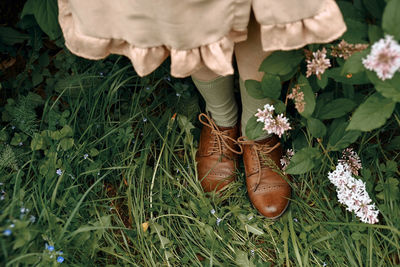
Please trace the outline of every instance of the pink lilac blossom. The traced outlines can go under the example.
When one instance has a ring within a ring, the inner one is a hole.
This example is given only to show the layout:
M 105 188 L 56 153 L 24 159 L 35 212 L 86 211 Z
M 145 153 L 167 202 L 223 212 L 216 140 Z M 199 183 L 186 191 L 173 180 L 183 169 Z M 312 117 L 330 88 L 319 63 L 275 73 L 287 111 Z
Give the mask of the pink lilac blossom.
M 293 89 L 292 87 L 292 91 L 287 97 L 288 99 L 292 99 L 293 100 L 295 104 L 295 108 L 297 109 L 299 113 L 301 113 L 303 112 L 305 107 L 304 94 L 301 90 L 301 89 L 300 85 L 296 85 Z
M 257 121 L 259 122 L 263 122 L 264 126 L 263 130 L 267 131 L 270 134 L 275 134 L 281 137 L 284 132 L 291 129 L 290 125 L 287 118 L 282 114 L 278 114 L 275 118 L 273 114 L 275 109 L 272 105 L 267 104 L 264 106 L 264 110 L 258 109 L 258 112 L 254 115 L 257 117 Z
M 356 152 L 351 148 L 346 148 L 342 153 L 342 157 L 337 161 L 345 164 L 349 167 L 349 169 L 352 173 L 353 175 L 357 176 L 358 174 L 358 172 L 362 167 L 360 158 Z
M 377 76 L 382 80 L 390 79 L 394 76 L 395 72 L 400 69 L 400 46 L 393 38 L 393 36 L 387 35 L 372 45 L 371 52 L 366 58 L 362 59 L 362 62 L 366 69 L 376 72 Z
M 327 51 L 325 47 L 321 50 L 317 50 L 317 51 L 312 53 L 312 57 L 307 54 L 306 53 L 307 59 L 306 58 L 307 65 L 307 69 L 306 76 L 307 78 L 314 74 L 316 75 L 318 79 L 321 79 L 321 76 L 325 71 L 327 69 L 331 66 L 330 61 L 326 56 Z
M 365 183 L 362 181 L 353 177 L 349 166 L 345 163 L 339 162 L 336 167 L 334 171 L 328 173 L 328 178 L 332 184 L 334 184 L 336 188 L 338 200 L 341 204 L 345 205 L 347 210 L 354 213 L 362 222 L 372 224 L 379 222 L 378 218 L 379 210 L 377 210 L 374 203 L 371 204 L 372 200 L 371 199 L 366 191 Z
M 285 156 L 284 154 L 283 156 L 280 160 L 281 166 L 282 166 L 282 170 L 285 171 L 285 170 L 289 164 L 292 157 L 293 157 L 294 153 L 293 149 L 287 149 Z

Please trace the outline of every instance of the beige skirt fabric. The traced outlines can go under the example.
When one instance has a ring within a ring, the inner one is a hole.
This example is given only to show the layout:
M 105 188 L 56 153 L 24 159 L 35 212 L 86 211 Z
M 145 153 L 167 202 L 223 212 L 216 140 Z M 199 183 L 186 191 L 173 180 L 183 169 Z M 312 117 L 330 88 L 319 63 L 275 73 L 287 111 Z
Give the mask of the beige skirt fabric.
M 67 48 L 74 54 L 90 59 L 102 59 L 112 53 L 128 56 L 137 72 L 142 77 L 154 71 L 169 55 L 171 59 L 171 75 L 177 77 L 189 76 L 205 66 L 218 75 L 226 75 L 233 74 L 232 59 L 235 43 L 247 40 L 247 29 L 251 12 L 253 12 L 256 20 L 260 25 L 262 47 L 263 51 L 290 50 L 300 48 L 307 44 L 330 42 L 340 37 L 347 30 L 340 11 L 335 0 L 191 0 L 58 0 L 59 10 L 59 21 L 64 35 Z

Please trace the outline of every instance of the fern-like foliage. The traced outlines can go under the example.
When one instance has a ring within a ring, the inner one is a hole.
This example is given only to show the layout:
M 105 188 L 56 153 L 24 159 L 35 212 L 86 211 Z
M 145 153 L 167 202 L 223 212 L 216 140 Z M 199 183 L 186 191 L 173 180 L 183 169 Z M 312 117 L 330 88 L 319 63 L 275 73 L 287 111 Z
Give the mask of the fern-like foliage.
M 13 169 L 14 170 L 18 170 L 18 165 L 16 156 L 13 150 L 10 145 L 6 145 L 1 149 L 0 147 L 0 169 L 9 168 Z
M 31 134 L 37 131 L 38 127 L 38 121 L 36 112 L 35 108 L 43 104 L 44 102 L 42 98 L 38 95 L 30 92 L 25 96 L 20 96 L 15 102 L 13 99 L 9 99 L 5 107 L 5 113 L 3 113 L 3 119 L 11 122 L 11 124 L 20 130 L 26 133 Z

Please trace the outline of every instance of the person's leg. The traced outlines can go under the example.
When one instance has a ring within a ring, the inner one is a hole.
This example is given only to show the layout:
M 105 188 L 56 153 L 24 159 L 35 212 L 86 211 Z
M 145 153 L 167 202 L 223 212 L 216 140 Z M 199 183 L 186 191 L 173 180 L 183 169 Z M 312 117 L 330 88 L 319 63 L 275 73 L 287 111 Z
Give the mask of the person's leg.
M 249 197 L 253 205 L 261 214 L 270 219 L 275 219 L 282 215 L 288 206 L 291 193 L 291 189 L 287 182 L 276 172 L 270 167 L 273 162 L 276 166 L 280 166 L 280 159 L 282 156 L 282 149 L 277 136 L 266 134 L 257 140 L 249 140 L 243 136 L 238 139 L 243 144 L 243 158 L 246 176 L 246 184 Z M 255 115 L 258 108 L 262 109 L 265 104 L 270 103 L 270 99 L 255 99 L 248 95 L 244 85 L 244 81 L 249 79 L 261 81 L 263 73 L 258 71 L 259 67 L 263 60 L 270 54 L 262 51 L 260 32 L 260 27 L 252 15 L 249 23 L 248 30 L 248 39 L 236 45 L 235 52 L 237 62 L 240 76 L 240 87 L 243 111 L 242 116 L 242 134 L 245 135 L 245 129 L 248 119 Z
M 205 67 L 191 76 L 193 81 L 206 102 L 206 109 L 210 117 L 205 114 L 200 114 L 199 119 L 203 126 L 200 137 L 199 146 L 196 156 L 198 177 L 205 192 L 224 189 L 225 187 L 235 179 L 238 156 L 241 152 L 240 147 L 236 145 L 239 132 L 237 124 L 238 108 L 234 97 L 233 84 L 233 76 L 218 76 Z
M 263 109 L 264 105 L 271 103 L 271 100 L 267 98 L 263 99 L 255 99 L 248 94 L 244 84 L 247 79 L 261 81 L 264 73 L 258 71 L 259 67 L 264 59 L 270 54 L 262 50 L 260 34 L 260 25 L 257 23 L 252 14 L 248 28 L 248 38 L 246 41 L 237 43 L 235 47 L 235 54 L 240 77 L 239 80 L 242 108 L 241 125 L 242 135 L 245 135 L 245 131 L 246 125 L 249 119 L 256 114 L 258 109 Z M 256 140 L 265 139 L 269 134 L 265 134 Z
M 238 107 L 234 96 L 233 79 L 233 75 L 225 76 L 220 76 L 212 72 L 205 67 L 192 75 L 192 79 L 197 88 L 204 99 L 206 104 L 206 110 L 211 116 L 218 126 L 227 127 L 235 126 L 237 122 L 238 112 Z

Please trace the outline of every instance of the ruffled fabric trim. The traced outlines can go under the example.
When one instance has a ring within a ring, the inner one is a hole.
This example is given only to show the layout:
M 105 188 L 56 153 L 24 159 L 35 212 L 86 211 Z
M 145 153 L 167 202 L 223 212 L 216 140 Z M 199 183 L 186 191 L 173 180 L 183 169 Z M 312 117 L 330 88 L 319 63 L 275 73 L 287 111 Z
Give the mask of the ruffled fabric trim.
M 180 78 L 189 76 L 205 66 L 218 75 L 226 76 L 235 73 L 232 64 L 232 58 L 235 42 L 247 40 L 247 30 L 237 31 L 233 30 L 216 42 L 191 49 L 179 50 L 164 46 L 144 48 L 138 47 L 124 40 L 99 38 L 86 35 L 80 32 L 75 23 L 67 0 L 58 0 L 59 10 L 59 20 L 65 39 L 66 46 L 72 53 L 85 58 L 96 60 L 104 58 L 111 54 L 118 54 L 126 56 L 130 59 L 139 76 L 146 76 L 160 66 L 167 57 L 171 55 L 171 75 Z M 327 0 L 323 6 L 320 13 L 313 17 L 291 23 L 271 25 L 261 25 L 261 38 L 264 51 L 288 50 L 297 49 L 311 43 L 325 43 L 330 42 L 338 38 L 347 30 L 339 8 L 333 0 Z
M 232 58 L 235 42 L 244 41 L 247 37 L 247 31 L 233 31 L 216 42 L 191 49 L 183 50 L 179 50 L 162 46 L 143 48 L 137 47 L 124 40 L 98 38 L 85 35 L 80 32 L 76 26 L 67 0 L 59 0 L 59 20 L 65 39 L 65 44 L 72 53 L 85 58 L 96 60 L 104 58 L 111 54 L 118 54 L 126 56 L 130 59 L 135 69 L 139 76 L 145 76 L 149 74 L 159 67 L 168 56 L 171 56 L 171 75 L 179 78 L 188 76 L 200 69 L 205 65 L 215 73 L 223 76 L 233 74 L 234 70 L 232 66 Z
M 263 50 L 267 52 L 279 50 L 289 50 L 298 49 L 308 44 L 315 43 L 329 43 L 339 38 L 347 29 L 340 10 L 334 0 L 326 0 L 322 6 L 320 12 L 315 16 L 298 21 L 290 23 L 270 25 L 261 25 L 261 37 Z

